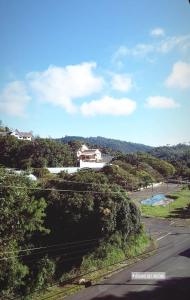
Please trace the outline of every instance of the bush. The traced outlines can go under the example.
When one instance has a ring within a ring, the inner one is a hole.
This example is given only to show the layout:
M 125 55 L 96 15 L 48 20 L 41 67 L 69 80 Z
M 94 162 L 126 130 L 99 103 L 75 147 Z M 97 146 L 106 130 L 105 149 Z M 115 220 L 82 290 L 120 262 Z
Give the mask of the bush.
M 47 257 L 44 257 L 38 262 L 33 270 L 33 274 L 32 275 L 29 279 L 30 283 L 28 286 L 28 288 L 27 293 L 30 294 L 34 293 L 36 290 L 41 291 L 42 291 L 47 288 L 49 284 L 51 284 L 53 280 L 53 276 L 55 272 L 55 263 Z
M 122 234 L 118 232 L 111 236 L 108 240 L 104 242 L 91 254 L 84 257 L 81 266 L 81 271 L 85 271 L 89 270 L 93 271 L 99 268 L 105 267 L 119 262 L 128 258 L 130 258 L 140 254 L 143 252 L 149 243 L 149 239 L 145 232 L 142 230 L 137 234 L 135 234 L 126 239 Z
M 172 199 L 176 199 L 175 200 L 179 198 L 179 196 L 177 195 L 172 195 L 168 194 L 167 196 L 166 194 L 166 198 Z

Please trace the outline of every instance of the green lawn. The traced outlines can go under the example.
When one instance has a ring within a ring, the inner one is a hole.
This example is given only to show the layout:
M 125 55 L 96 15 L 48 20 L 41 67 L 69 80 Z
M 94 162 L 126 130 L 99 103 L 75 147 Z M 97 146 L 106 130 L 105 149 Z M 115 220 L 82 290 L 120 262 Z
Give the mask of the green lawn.
M 186 189 L 182 189 L 181 191 L 176 192 L 172 194 L 170 194 L 170 197 L 174 196 L 175 198 L 177 195 L 177 199 L 176 199 L 171 203 L 165 206 L 155 206 L 141 205 L 141 210 L 143 215 L 157 217 L 170 218 L 189 219 L 190 219 L 190 208 L 187 209 L 188 205 L 190 206 L 190 190 Z

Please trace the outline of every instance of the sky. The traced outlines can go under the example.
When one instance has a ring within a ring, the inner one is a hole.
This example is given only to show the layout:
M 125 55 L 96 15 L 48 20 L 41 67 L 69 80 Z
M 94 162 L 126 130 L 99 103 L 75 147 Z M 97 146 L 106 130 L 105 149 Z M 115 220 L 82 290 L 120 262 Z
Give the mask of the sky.
M 147 0 L 41 0 L 0 0 L 0 118 L 4 124 L 13 129 L 18 129 L 22 131 L 33 131 L 34 135 L 39 135 L 43 137 L 62 137 L 66 135 L 85 136 L 101 136 L 156 146 L 168 144 L 176 144 L 190 141 L 190 8 L 189 0 L 161 0 L 157 1 Z

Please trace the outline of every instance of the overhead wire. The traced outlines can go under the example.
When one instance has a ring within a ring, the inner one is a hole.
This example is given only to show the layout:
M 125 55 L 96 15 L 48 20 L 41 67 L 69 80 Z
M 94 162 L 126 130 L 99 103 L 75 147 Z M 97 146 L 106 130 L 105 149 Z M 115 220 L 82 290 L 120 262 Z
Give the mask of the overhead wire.
M 63 285 L 65 284 L 69 284 L 73 283 L 74 280 L 82 277 L 93 273 L 99 271 L 106 268 L 104 267 L 106 266 L 100 268 L 96 268 L 95 270 L 83 273 L 68 279 L 60 282 L 60 280 L 55 282 L 55 283 L 47 287 L 47 288 L 51 288 L 55 287 L 59 284 Z M 138 258 L 144 255 L 149 254 L 155 252 L 155 249 L 154 249 L 150 251 L 146 251 L 136 256 L 136 258 Z M 127 260 L 127 256 L 125 259 L 117 261 L 105 267 L 110 267 L 116 264 L 122 263 Z M 49 299 L 56 296 L 57 295 L 62 294 L 65 292 L 63 291 L 49 296 L 45 298 L 42 298 L 42 300 Z M 40 288 L 33 290 L 36 292 L 43 290 L 41 288 L 39 289 Z M 13 297 L 15 298 L 11 298 L 11 300 L 14 300 L 19 298 L 17 297 Z M 126 266 L 130 267 L 129 266 L 134 264 L 134 262 L 133 262 Z M 73 289 L 74 288 L 70 288 L 69 291 Z M 159 246 L 158 250 L 160 248 Z
M 89 239 L 85 240 L 82 240 L 73 242 L 69 242 L 54 244 L 51 245 L 49 244 L 45 246 L 36 247 L 21 249 L 18 251 L 12 251 L 2 252 L 5 253 L 9 253 L 20 252 L 31 251 L 38 250 L 46 248 L 61 246 L 61 245 L 66 246 L 71 246 L 76 244 L 80 244 L 84 242 L 84 243 L 93 241 L 97 241 L 100 239 Z M 1 255 L 3 253 L 1 252 L 0 252 Z
M 43 179 L 47 180 L 48 179 L 50 181 L 54 181 L 68 183 L 74 183 L 79 184 L 92 185 L 105 186 L 103 187 L 108 186 L 113 187 L 114 185 L 115 184 L 104 183 L 88 182 L 82 182 L 74 180 L 67 180 L 60 178 L 55 178 L 41 177 L 37 179 L 39 180 Z M 24 174 L 8 174 L 5 176 L 27 176 Z
M 62 189 L 48 188 L 32 187 L 19 186 L 9 185 L 1 185 L 1 182 L 0 184 L 0 188 L 15 188 L 19 189 L 34 190 L 52 191 L 55 192 L 55 191 L 60 192 L 69 192 L 84 193 L 88 193 L 105 194 L 118 194 L 120 192 L 126 193 L 126 191 L 115 191 L 117 192 L 109 191 L 102 191 L 88 190 L 82 190 L 66 189 Z
M 69 254 L 73 253 L 73 251 L 71 251 L 75 249 L 72 248 L 81 247 L 92 246 L 98 243 L 100 241 L 98 240 L 93 240 L 95 241 L 91 241 L 83 243 L 73 245 L 62 247 L 59 246 L 58 248 L 50 249 L 45 250 L 47 249 L 40 250 L 40 252 L 31 253 L 19 255 L 5 256 L 6 255 L 4 251 L 4 253 L 0 253 L 4 255 L 4 257 L 0 258 L 0 261 L 5 260 L 16 258 L 21 258 L 19 257 L 25 258 L 31 256 L 38 255 L 42 255 L 46 254 L 46 253 L 51 255 L 51 252 L 62 251 L 67 250 L 68 251 L 69 249 L 69 253 Z M 68 252 L 64 253 L 62 252 L 62 254 L 67 254 Z
M 68 252 L 64 253 L 63 252 L 59 252 L 59 254 L 52 255 L 52 257 L 50 254 L 50 258 L 59 256 L 64 255 L 76 254 L 84 252 L 87 250 L 89 250 L 93 248 L 92 246 L 90 248 L 90 246 L 87 248 L 85 248 L 78 251 L 69 251 L 69 254 Z M 23 260 L 25 257 L 27 260 L 28 256 L 40 255 L 38 254 L 40 253 L 33 253 L 35 254 L 21 255 L 15 256 L 11 256 L 0 258 L 0 261 L 5 261 L 17 258 L 21 258 L 22 256 Z M 35 261 L 39 259 L 40 258 L 37 258 L 33 259 L 28 261 Z M 68 258 L 70 259 L 68 260 L 73 259 L 74 261 L 75 257 L 71 257 L 72 258 Z M 57 249 L 57 251 L 61 251 L 61 249 Z M 45 253 L 41 253 L 42 255 Z M 56 249 L 53 250 L 56 251 Z M 94 244 L 90 244 L 92 245 Z M 49 254 L 48 252 L 47 254 Z

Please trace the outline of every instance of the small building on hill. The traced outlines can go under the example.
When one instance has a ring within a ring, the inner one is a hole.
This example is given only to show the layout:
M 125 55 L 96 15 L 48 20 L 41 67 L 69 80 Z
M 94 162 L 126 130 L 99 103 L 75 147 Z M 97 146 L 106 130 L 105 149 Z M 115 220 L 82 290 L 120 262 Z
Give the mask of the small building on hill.
M 16 128 L 16 130 L 9 132 L 9 135 L 15 136 L 17 139 L 31 141 L 33 136 L 32 133 L 33 132 L 24 132 L 18 131 Z
M 101 151 L 98 149 L 89 149 L 86 145 L 82 145 L 82 146 L 77 152 L 77 157 L 79 161 L 88 162 L 100 162 L 101 160 Z

